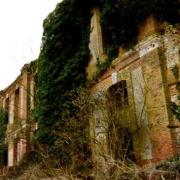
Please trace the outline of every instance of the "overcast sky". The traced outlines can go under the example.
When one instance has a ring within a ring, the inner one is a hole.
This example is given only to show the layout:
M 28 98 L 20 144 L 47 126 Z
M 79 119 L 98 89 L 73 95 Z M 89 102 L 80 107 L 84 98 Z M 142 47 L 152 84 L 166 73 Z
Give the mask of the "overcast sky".
M 4 89 L 4 88 L 12 83 L 20 73 L 20 70 L 24 64 L 30 62 L 38 57 L 43 29 L 42 28 L 43 19 L 52 11 L 53 11 L 57 3 L 62 0 L 0 0 L 0 90 Z

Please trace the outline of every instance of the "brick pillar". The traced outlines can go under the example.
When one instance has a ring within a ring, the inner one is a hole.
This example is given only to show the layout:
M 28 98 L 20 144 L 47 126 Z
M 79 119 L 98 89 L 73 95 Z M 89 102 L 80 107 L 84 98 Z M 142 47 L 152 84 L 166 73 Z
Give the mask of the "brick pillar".
M 27 143 L 26 145 L 27 141 L 24 139 L 20 139 L 18 143 L 17 144 L 17 163 L 19 163 L 22 159 L 26 152 L 26 147 Z
M 8 167 L 10 167 L 14 166 L 14 143 L 13 142 L 9 142 L 8 147 Z
M 142 67 L 140 67 L 132 71 L 132 80 L 133 88 L 134 98 L 136 113 L 137 121 L 137 125 L 139 129 L 139 133 L 138 133 L 140 137 L 138 137 L 139 141 L 138 143 L 139 145 L 139 152 L 140 160 L 148 160 L 152 159 L 152 144 L 150 138 L 150 131 L 148 125 L 149 124 L 148 120 L 146 102 L 146 89 L 144 80 L 143 76 Z
M 34 98 L 35 94 L 34 91 L 35 93 L 35 88 L 34 79 L 31 79 L 30 82 L 30 108 L 31 110 L 34 109 L 34 103 L 35 105 Z
M 14 122 L 14 111 L 15 107 L 14 109 L 15 101 L 15 96 L 16 95 L 12 94 L 10 96 L 9 109 L 9 113 L 8 111 L 9 117 L 8 122 L 10 123 L 8 124 L 13 124 Z
M 163 53 L 162 49 L 159 44 L 158 39 L 154 38 L 151 42 L 147 42 L 147 48 L 146 46 L 142 52 L 141 50 L 143 56 L 142 57 L 144 77 L 146 83 L 147 89 L 146 102 L 148 113 L 150 133 L 151 135 L 152 148 L 153 156 L 153 161 L 159 161 L 167 158 L 173 154 L 173 148 L 172 144 L 171 133 L 168 127 L 169 121 L 169 112 L 166 95 L 167 97 L 167 88 L 166 79 L 164 73 L 165 71 L 163 66 L 164 62 Z M 151 50 L 151 48 L 152 43 L 154 45 Z M 155 49 L 153 48 L 156 47 Z

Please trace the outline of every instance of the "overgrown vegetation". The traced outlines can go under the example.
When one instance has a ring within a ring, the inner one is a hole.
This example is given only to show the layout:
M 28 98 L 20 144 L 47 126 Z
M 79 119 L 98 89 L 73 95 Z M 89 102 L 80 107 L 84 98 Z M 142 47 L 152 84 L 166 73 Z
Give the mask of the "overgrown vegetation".
M 179 23 L 179 4 L 178 0 L 174 0 L 173 2 L 166 0 L 149 0 L 151 1 L 141 0 L 100 0 L 99 6 L 101 7 L 101 20 L 102 28 L 104 33 L 104 37 L 105 51 L 108 56 L 108 60 L 100 65 L 100 68 L 102 68 L 102 73 L 105 69 L 103 65 L 108 63 L 110 66 L 110 62 L 117 56 L 118 52 L 118 48 L 121 46 L 127 48 L 132 47 L 137 41 L 138 32 L 140 24 L 149 16 L 152 15 L 159 21 L 166 21 L 172 24 Z
M 0 166 L 4 165 L 5 161 L 4 163 L 4 155 L 6 147 L 5 142 L 6 133 L 7 119 L 8 117 L 6 112 L 1 108 L 0 109 Z
M 176 119 L 180 121 L 180 105 L 175 102 L 172 102 L 171 107 L 171 109 L 176 118 Z M 178 102 L 180 100 L 180 96 L 178 96 Z
M 178 79 L 179 75 L 179 68 L 177 64 L 175 65 L 171 68 L 171 70 L 175 78 Z
M 161 170 L 165 172 L 164 174 L 164 178 L 167 179 L 176 179 L 180 178 L 180 155 L 176 155 L 176 156 L 169 158 L 166 160 L 162 162 L 158 165 L 157 164 L 157 169 L 160 170 Z
M 108 56 L 108 63 L 101 64 L 99 68 L 103 71 L 108 67 L 115 56 L 116 58 L 118 46 L 128 46 L 136 41 L 138 29 L 139 25 L 152 13 L 159 21 L 168 21 L 175 24 L 179 19 L 178 12 L 179 1 L 175 0 L 172 2 L 168 0 L 149 1 L 143 0 L 128 0 L 124 1 L 118 0 L 86 0 L 65 0 L 58 4 L 56 8 L 44 21 L 44 34 L 43 34 L 41 51 L 38 62 L 37 89 L 38 105 L 36 108 L 36 118 L 38 122 L 38 128 L 36 136 L 37 142 L 43 145 L 51 158 L 55 160 L 55 166 L 72 164 L 74 159 L 88 162 L 91 155 L 89 148 L 89 140 L 87 135 L 88 125 L 88 119 L 85 114 L 77 115 L 80 111 L 82 107 L 77 106 L 72 103 L 72 94 L 78 94 L 78 89 L 86 84 L 86 69 L 89 58 L 89 50 L 88 46 L 89 42 L 91 10 L 94 6 L 100 6 L 101 12 L 101 20 L 102 26 L 105 36 L 106 52 Z M 78 169 L 84 169 L 82 167 Z
M 78 88 L 86 83 L 86 72 L 85 68 L 87 65 L 89 57 L 89 51 L 88 47 L 90 28 L 90 3 L 88 3 L 83 0 L 64 0 L 62 3 L 58 4 L 56 8 L 44 21 L 44 30 L 42 47 L 38 62 L 38 79 L 37 86 L 38 106 L 36 112 L 39 128 L 37 132 L 37 139 L 39 143 L 51 146 L 49 154 L 56 156 L 58 160 L 57 164 L 64 164 L 71 163 L 72 159 L 71 158 L 73 152 L 80 150 L 85 151 L 85 145 L 81 142 L 75 144 L 72 140 L 73 133 L 75 130 L 73 127 L 78 120 L 71 121 L 66 120 L 78 111 L 72 104 L 72 100 L 68 93 L 68 92 L 73 91 L 71 94 L 75 93 Z M 79 129 L 76 133 L 76 137 L 78 135 L 85 138 L 85 136 L 81 136 L 83 132 L 83 124 L 79 123 L 77 125 Z M 81 128 L 82 132 L 79 132 Z M 78 141 L 81 141 L 81 137 Z
M 179 179 L 180 175 L 180 156 L 176 155 L 176 156 L 170 158 L 160 163 L 155 165 L 151 164 L 141 167 L 131 161 L 115 160 L 112 156 L 108 156 L 103 167 L 104 168 L 100 168 L 98 173 L 95 177 L 101 179 L 114 180 L 125 179 L 129 180 L 130 179 L 135 179 L 142 180 L 147 179 L 151 180 L 158 179 L 166 179 L 170 180 Z M 9 170 L 8 179 L 44 179 L 48 178 L 57 179 L 71 180 L 78 179 L 76 180 L 89 179 L 93 179 L 94 177 L 93 175 L 82 176 L 79 174 L 73 172 L 71 168 L 53 168 L 50 161 L 44 160 L 38 163 L 35 158 L 35 154 L 31 152 L 23 160 L 18 167 L 12 168 Z

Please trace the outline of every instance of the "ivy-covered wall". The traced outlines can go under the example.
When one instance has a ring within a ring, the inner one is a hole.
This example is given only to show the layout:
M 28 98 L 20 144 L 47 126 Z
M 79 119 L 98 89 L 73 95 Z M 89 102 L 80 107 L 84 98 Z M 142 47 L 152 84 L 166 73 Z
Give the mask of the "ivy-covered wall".
M 84 136 L 82 141 L 82 133 L 85 128 L 83 123 L 77 119 L 74 119 L 74 123 L 78 125 L 71 133 L 72 124 L 67 120 L 79 111 L 72 103 L 72 94 L 77 92 L 79 88 L 86 85 L 86 68 L 88 64 L 90 52 L 88 46 L 89 42 L 90 28 L 91 11 L 93 7 L 98 6 L 100 7 L 101 15 L 101 21 L 104 37 L 105 51 L 108 57 L 108 59 L 103 63 L 98 65 L 99 71 L 98 75 L 108 67 L 113 59 L 117 56 L 118 48 L 121 46 L 128 47 L 136 42 L 137 38 L 138 29 L 140 25 L 148 16 L 153 15 L 158 21 L 167 21 L 173 24 L 179 22 L 179 13 L 178 15 L 179 4 L 178 0 L 171 1 L 167 0 L 96 0 L 65 0 L 58 4 L 56 8 L 44 21 L 44 30 L 41 51 L 38 62 L 37 87 L 37 93 L 38 105 L 35 112 L 38 123 L 38 128 L 36 136 L 37 140 L 40 144 L 47 144 L 50 148 L 50 154 L 60 158 L 58 158 L 61 164 L 69 163 L 72 161 L 71 156 L 73 152 L 76 153 L 80 148 L 80 151 L 84 152 L 90 156 L 90 153 L 87 147 L 88 141 L 88 137 Z M 72 142 L 74 137 L 79 140 L 74 143 Z
M 97 76 L 101 74 L 110 64 L 113 59 L 117 56 L 119 47 L 129 48 L 136 44 L 137 40 L 139 27 L 144 20 L 151 15 L 153 15 L 155 19 L 162 22 L 165 21 L 174 24 L 179 22 L 179 4 L 178 0 L 171 1 L 165 0 L 100 0 L 99 5 L 101 8 L 101 20 L 102 28 L 104 32 L 105 40 L 105 51 L 109 58 L 103 63 L 99 65 L 99 71 L 97 74 Z
M 90 1 L 78 0 L 64 0 L 62 3 L 58 4 L 56 8 L 44 21 L 44 34 L 43 34 L 41 51 L 38 62 L 37 90 L 38 104 L 36 110 L 36 114 L 39 128 L 37 132 L 37 140 L 42 144 L 46 144 L 51 146 L 50 151 L 53 156 L 59 157 L 60 163 L 62 164 L 71 162 L 71 157 L 73 150 L 77 152 L 77 148 L 81 142 L 72 143 L 73 132 L 69 132 L 70 128 L 72 131 L 72 124 L 67 120 L 71 115 L 77 111 L 72 104 L 72 93 L 76 91 L 79 87 L 84 85 L 86 81 L 86 67 L 88 63 L 89 55 L 89 49 L 88 49 L 90 29 L 90 21 L 91 15 L 90 11 L 91 7 Z M 59 149 L 56 148 L 57 142 Z M 83 127 L 78 127 L 82 130 L 83 130 Z M 76 129 L 78 135 L 79 130 Z

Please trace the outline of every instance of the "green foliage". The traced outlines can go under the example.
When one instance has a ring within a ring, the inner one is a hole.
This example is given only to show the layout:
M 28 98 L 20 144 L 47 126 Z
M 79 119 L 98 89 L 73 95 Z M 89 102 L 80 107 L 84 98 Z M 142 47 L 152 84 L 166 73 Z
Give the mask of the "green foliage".
M 3 165 L 4 163 L 4 152 L 6 147 L 5 144 L 6 128 L 7 123 L 7 119 L 8 117 L 6 112 L 1 108 L 0 109 L 0 165 Z
M 90 24 L 91 13 L 90 12 L 90 1 L 88 3 L 83 0 L 64 0 L 62 3 L 58 4 L 56 8 L 44 21 L 44 32 L 42 40 L 43 40 L 41 51 L 38 62 L 37 92 L 38 102 L 38 107 L 36 108 L 36 112 L 39 128 L 37 132 L 37 140 L 42 144 L 46 144 L 51 146 L 50 150 L 50 154 L 57 157 L 61 164 L 71 163 L 71 155 L 74 149 L 80 145 L 85 146 L 83 143 L 77 144 L 73 147 L 74 144 L 70 138 L 75 129 L 72 129 L 73 125 L 76 124 L 76 120 L 68 120 L 78 109 L 72 105 L 72 97 L 66 94 L 73 94 L 81 86 L 85 84 L 86 80 L 86 68 L 89 58 L 89 50 L 88 46 L 89 42 Z M 83 127 L 79 127 L 80 129 L 83 130 Z
M 178 154 L 176 155 L 174 155 L 174 156 L 167 159 L 168 160 L 163 161 L 159 164 L 156 167 L 157 170 L 165 171 L 166 173 L 164 177 L 164 178 L 169 179 L 178 179 L 178 176 L 180 172 L 180 155 Z
M 176 79 L 179 77 L 179 68 L 177 64 L 175 65 L 171 68 L 171 70 Z
M 177 104 L 173 102 L 171 106 L 171 109 L 173 113 L 176 117 L 176 120 L 177 118 L 180 122 L 180 105 Z
M 97 78 L 101 76 L 103 73 L 104 72 L 105 72 L 110 65 L 111 63 L 111 59 L 109 58 L 107 58 L 104 62 L 100 63 L 99 61 L 96 66 L 97 68 L 97 70 L 93 78 L 93 80 L 97 80 Z
M 152 15 L 159 21 L 167 21 L 171 23 L 175 23 L 179 22 L 179 1 L 177 0 L 172 1 L 166 0 L 128 0 L 101 0 L 100 2 L 101 10 L 101 14 L 102 28 L 104 32 L 106 41 L 106 52 L 111 62 L 116 56 L 117 58 L 118 48 L 121 46 L 129 48 L 130 47 L 137 42 L 138 29 L 140 24 L 149 16 Z

